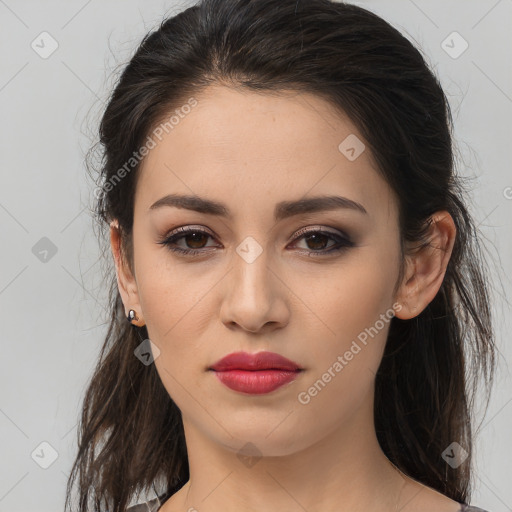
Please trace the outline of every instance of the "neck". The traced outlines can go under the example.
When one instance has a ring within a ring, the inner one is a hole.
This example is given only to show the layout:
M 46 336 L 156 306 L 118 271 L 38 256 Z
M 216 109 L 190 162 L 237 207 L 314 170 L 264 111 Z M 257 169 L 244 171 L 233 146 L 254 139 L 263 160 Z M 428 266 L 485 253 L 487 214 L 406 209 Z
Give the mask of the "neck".
M 179 505 L 179 510 L 199 510 L 203 512 L 233 512 L 243 510 L 264 510 L 268 512 L 295 511 L 336 510 L 340 512 L 376 510 L 395 512 L 405 481 L 404 476 L 392 465 L 380 448 L 373 425 L 373 404 L 370 400 L 365 407 L 360 408 L 352 418 L 311 445 L 300 435 L 311 436 L 310 432 L 304 433 L 294 428 L 294 436 L 281 437 L 279 430 L 286 431 L 286 420 L 271 432 L 247 437 L 252 443 L 230 441 L 233 445 L 246 446 L 245 451 L 231 446 L 227 447 L 204 435 L 200 429 L 184 420 L 190 471 L 190 479 L 174 498 L 173 503 Z M 167 512 L 173 509 L 169 506 L 161 511 Z

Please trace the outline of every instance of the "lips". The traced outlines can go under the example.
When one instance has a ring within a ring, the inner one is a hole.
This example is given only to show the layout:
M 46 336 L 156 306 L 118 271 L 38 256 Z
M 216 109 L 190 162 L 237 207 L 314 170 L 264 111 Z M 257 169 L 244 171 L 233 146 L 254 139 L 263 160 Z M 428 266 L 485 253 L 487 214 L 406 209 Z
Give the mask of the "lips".
M 303 370 L 298 364 L 278 354 L 264 351 L 254 354 L 243 352 L 232 353 L 215 363 L 209 370 L 214 371 L 216 376 L 222 384 L 235 391 L 248 394 L 263 394 L 268 393 L 294 380 Z
M 264 351 L 252 354 L 245 352 L 237 352 L 227 355 L 209 368 L 216 371 L 243 370 L 279 370 L 294 371 L 301 370 L 300 366 L 294 362 L 276 353 Z

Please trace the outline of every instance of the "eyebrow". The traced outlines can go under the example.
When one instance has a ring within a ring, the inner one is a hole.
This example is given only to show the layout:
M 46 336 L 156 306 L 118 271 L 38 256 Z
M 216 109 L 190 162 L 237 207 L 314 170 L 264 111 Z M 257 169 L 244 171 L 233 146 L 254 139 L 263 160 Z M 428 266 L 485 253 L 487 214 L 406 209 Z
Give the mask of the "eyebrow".
M 274 211 L 274 218 L 276 222 L 297 215 L 336 209 L 347 209 L 360 212 L 365 215 L 368 215 L 367 211 L 362 204 L 345 197 L 331 195 L 306 198 L 293 201 L 283 201 L 276 204 Z M 229 218 L 232 216 L 230 210 L 223 203 L 193 195 L 186 195 L 170 194 L 163 197 L 150 206 L 149 211 L 153 211 L 162 207 L 173 207 L 195 211 L 201 213 Z

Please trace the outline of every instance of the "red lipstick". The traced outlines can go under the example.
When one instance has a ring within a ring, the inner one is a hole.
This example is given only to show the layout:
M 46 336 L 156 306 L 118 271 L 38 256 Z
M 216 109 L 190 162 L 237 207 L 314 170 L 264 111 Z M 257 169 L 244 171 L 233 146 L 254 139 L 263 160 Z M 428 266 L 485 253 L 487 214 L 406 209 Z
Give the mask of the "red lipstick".
M 264 351 L 254 354 L 239 352 L 229 354 L 207 369 L 214 371 L 218 379 L 229 388 L 239 392 L 251 394 L 263 394 L 268 393 L 295 379 L 303 369 L 296 363 L 276 353 Z

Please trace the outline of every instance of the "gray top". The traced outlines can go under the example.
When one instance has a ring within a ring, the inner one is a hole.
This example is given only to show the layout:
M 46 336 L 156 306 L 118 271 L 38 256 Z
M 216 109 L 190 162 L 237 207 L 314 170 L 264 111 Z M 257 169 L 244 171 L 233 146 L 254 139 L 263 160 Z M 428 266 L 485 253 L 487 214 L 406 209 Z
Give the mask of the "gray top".
M 128 507 L 126 512 L 157 512 L 163 504 L 158 497 L 146 502 Z M 460 512 L 489 512 L 485 510 L 477 507 L 471 506 L 465 504 L 461 504 Z
M 158 497 L 146 502 L 128 507 L 126 512 L 157 512 L 163 504 Z

